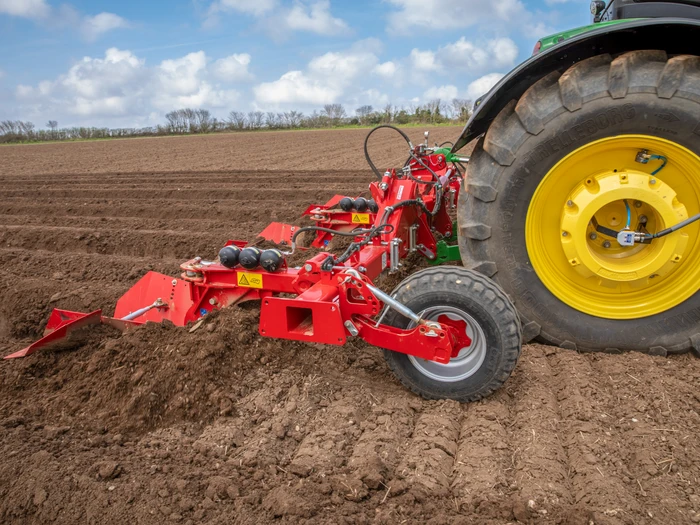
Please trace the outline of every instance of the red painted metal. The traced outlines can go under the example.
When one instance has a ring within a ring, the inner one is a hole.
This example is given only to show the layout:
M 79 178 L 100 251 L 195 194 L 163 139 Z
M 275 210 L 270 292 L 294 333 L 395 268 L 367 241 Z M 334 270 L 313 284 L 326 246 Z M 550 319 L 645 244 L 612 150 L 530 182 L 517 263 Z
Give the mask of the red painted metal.
M 273 222 L 264 229 L 258 236 L 262 238 L 281 245 L 291 245 L 292 236 L 298 227 L 284 223 L 277 222 Z
M 352 211 L 345 211 L 336 207 L 341 199 L 346 196 L 340 195 L 336 195 L 323 205 L 310 205 L 301 216 L 308 216 L 315 222 L 317 226 L 330 229 L 341 232 L 350 232 L 357 228 L 367 228 L 374 224 L 377 215 L 368 210 L 364 212 Z M 329 232 L 318 231 L 314 240 L 311 244 L 312 247 L 321 248 L 327 247 L 334 235 Z
M 47 348 L 59 341 L 65 339 L 73 331 L 88 325 L 101 323 L 101 310 L 97 310 L 90 313 L 83 313 L 57 309 L 54 309 L 50 316 L 42 338 L 25 348 L 21 350 L 4 357 L 4 359 L 11 359 L 23 357 L 30 355 L 39 349 Z
M 114 318 L 101 317 L 100 311 L 84 314 L 54 310 L 45 337 L 27 348 L 8 357 L 22 357 L 64 336 L 77 327 L 101 322 L 124 329 L 148 322 L 170 321 L 181 327 L 196 321 L 212 311 L 250 300 L 261 300 L 260 333 L 265 336 L 337 345 L 343 345 L 347 338 L 355 333 L 369 343 L 387 349 L 445 363 L 471 342 L 466 335 L 466 328 L 446 317 L 433 324 L 421 324 L 407 331 L 374 322 L 384 305 L 366 286 L 390 267 L 392 243 L 396 240 L 399 260 L 417 248 L 427 254 L 436 252 L 437 235 L 451 235 L 452 222 L 447 211 L 450 189 L 460 190 L 460 180 L 455 178 L 443 155 L 423 155 L 417 146 L 415 151 L 440 179 L 445 192 L 437 195 L 434 185 L 421 183 L 432 181 L 435 176 L 414 160 L 410 163 L 411 177 L 391 169 L 381 182 L 371 182 L 369 190 L 378 207 L 377 213 L 366 213 L 359 217 L 356 212 L 345 212 L 335 207 L 343 195 L 336 195 L 324 205 L 312 205 L 304 212 L 320 226 L 339 231 L 350 231 L 359 227 L 366 229 L 378 227 L 385 221 L 384 229 L 342 263 L 336 263 L 330 271 L 322 271 L 322 264 L 333 255 L 322 251 L 297 268 L 284 267 L 276 273 L 268 273 L 260 269 L 227 268 L 218 263 L 195 258 L 182 264 L 180 279 L 150 271 L 118 300 Z M 273 222 L 259 236 L 291 246 L 292 237 L 299 227 Z M 123 318 L 154 303 L 158 298 L 164 303 L 129 321 Z M 428 216 L 417 202 L 418 198 L 429 211 L 435 209 L 438 196 L 440 208 L 436 216 Z M 319 231 L 314 244 L 322 247 L 330 237 Z M 228 241 L 226 245 L 246 246 L 244 241 Z M 409 241 L 415 229 L 416 246 L 410 247 Z M 407 205 L 395 207 L 401 201 L 410 201 Z

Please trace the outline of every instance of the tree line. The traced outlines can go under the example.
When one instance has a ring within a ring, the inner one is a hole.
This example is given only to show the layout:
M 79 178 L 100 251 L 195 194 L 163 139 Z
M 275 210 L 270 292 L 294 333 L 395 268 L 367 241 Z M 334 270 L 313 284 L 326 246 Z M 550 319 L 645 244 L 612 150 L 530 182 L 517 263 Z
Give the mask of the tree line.
M 209 110 L 185 108 L 172 111 L 165 115 L 166 122 L 161 125 L 139 128 L 73 127 L 60 129 L 57 121 L 49 119 L 44 129 L 37 129 L 33 122 L 8 120 L 0 121 L 0 143 L 34 142 L 157 136 L 194 134 L 233 131 L 334 128 L 349 126 L 372 126 L 382 124 L 406 125 L 421 124 L 465 123 L 472 112 L 472 102 L 464 99 L 454 99 L 450 102 L 435 99 L 421 105 L 413 105 L 407 108 L 388 104 L 379 110 L 368 104 L 356 108 L 354 116 L 348 116 L 343 104 L 326 104 L 321 111 L 315 111 L 308 115 L 299 111 L 273 112 L 252 111 L 248 112 L 231 111 L 226 119 L 218 119 L 212 116 Z

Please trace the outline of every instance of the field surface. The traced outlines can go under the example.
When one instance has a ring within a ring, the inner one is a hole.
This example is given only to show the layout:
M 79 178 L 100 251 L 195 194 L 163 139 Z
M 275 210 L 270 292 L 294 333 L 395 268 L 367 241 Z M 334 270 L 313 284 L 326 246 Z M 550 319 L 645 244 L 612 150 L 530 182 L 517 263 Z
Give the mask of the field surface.
M 194 333 L 168 325 L 148 325 L 122 335 L 105 327 L 93 330 L 69 348 L 41 352 L 22 360 L 0 362 L 0 523 L 8 523 L 407 523 L 562 523 L 589 524 L 700 523 L 700 361 L 691 354 L 666 358 L 637 354 L 583 354 L 537 345 L 526 346 L 514 375 L 498 393 L 481 403 L 427 402 L 407 392 L 391 375 L 379 351 L 358 341 L 341 348 L 264 339 L 258 336 L 256 304 L 215 313 Z M 271 220 L 295 222 L 309 203 L 323 203 L 336 192 L 355 196 L 365 191 L 372 176 L 361 153 L 365 130 L 262 133 L 1 147 L 0 158 L 0 352 L 7 355 L 39 337 L 52 308 L 110 311 L 117 299 L 149 269 L 177 276 L 179 262 L 197 255 L 211 259 L 227 239 L 252 239 Z M 403 164 L 406 147 L 386 133 L 372 143 L 380 166 Z M 455 139 L 459 128 L 433 129 L 431 141 Z M 420 129 L 408 132 L 416 143 L 423 137 Z

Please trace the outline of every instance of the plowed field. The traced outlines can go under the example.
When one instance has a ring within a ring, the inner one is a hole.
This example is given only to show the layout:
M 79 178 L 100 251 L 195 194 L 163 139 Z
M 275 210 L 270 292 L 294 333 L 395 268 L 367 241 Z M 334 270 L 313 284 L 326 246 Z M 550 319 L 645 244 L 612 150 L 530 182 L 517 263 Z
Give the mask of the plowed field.
M 700 523 L 700 360 L 689 354 L 665 358 L 639 354 L 584 354 L 536 345 L 526 345 L 515 373 L 500 392 L 480 403 L 428 402 L 409 393 L 391 375 L 379 351 L 358 341 L 341 348 L 259 338 L 255 304 L 213 313 L 195 333 L 168 325 L 148 325 L 123 334 L 104 327 L 90 331 L 68 348 L 39 352 L 25 359 L 0 362 L 0 522 L 5 523 L 424 523 Z M 321 203 L 336 193 L 361 194 L 372 177 L 361 153 L 365 130 L 263 133 L 0 147 L 0 349 L 4 355 L 39 337 L 53 307 L 85 311 L 103 307 L 108 314 L 118 298 L 149 269 L 177 275 L 179 262 L 197 255 L 212 259 L 226 239 L 252 239 L 271 220 L 294 222 L 309 203 Z M 374 146 L 387 150 L 379 165 L 403 163 L 404 145 L 385 134 Z M 431 140 L 455 139 L 458 128 L 434 129 Z M 410 130 L 415 142 L 423 136 L 419 130 Z

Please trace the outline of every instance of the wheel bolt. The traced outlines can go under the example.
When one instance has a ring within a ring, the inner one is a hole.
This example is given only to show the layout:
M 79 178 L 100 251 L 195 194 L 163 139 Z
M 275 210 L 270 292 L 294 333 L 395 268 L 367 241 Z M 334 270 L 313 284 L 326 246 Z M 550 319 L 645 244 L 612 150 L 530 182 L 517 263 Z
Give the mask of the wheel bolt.
M 567 202 L 567 206 L 570 207 L 572 207 L 574 204 L 572 200 L 568 200 Z
M 597 234 L 594 232 L 592 232 L 589 236 L 590 239 L 593 240 L 597 239 Z
M 642 206 L 642 202 L 640 201 L 636 201 L 635 203 L 635 207 L 640 208 Z
M 567 237 L 568 236 L 568 232 L 564 231 L 563 230 L 562 235 L 563 237 Z
M 608 248 L 610 248 L 611 244 L 610 242 L 606 240 L 603 244 L 603 247 L 607 249 Z
M 656 180 L 655 179 L 651 179 L 650 182 L 651 186 L 652 185 L 656 184 Z
M 643 224 L 646 224 L 648 219 L 647 219 L 646 215 L 641 215 L 639 218 L 639 222 Z

